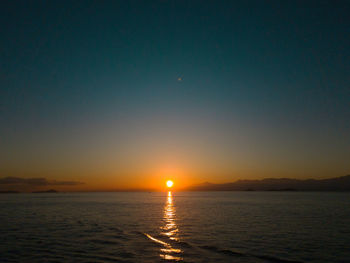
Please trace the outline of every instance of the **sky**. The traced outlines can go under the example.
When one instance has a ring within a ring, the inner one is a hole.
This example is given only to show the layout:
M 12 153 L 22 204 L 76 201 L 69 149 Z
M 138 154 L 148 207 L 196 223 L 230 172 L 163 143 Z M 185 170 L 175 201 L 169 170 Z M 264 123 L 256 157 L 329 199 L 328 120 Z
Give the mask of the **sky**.
M 350 174 L 350 1 L 158 1 L 1 1 L 0 9 L 0 178 L 18 177 L 13 184 L 0 184 L 13 190 L 20 185 L 34 186 L 32 178 L 42 178 L 38 185 L 75 190 L 161 188 L 166 179 L 173 179 L 178 187 L 205 182 L 222 183 L 245 179 L 257 179 L 269 177 L 312 178 L 326 178 Z

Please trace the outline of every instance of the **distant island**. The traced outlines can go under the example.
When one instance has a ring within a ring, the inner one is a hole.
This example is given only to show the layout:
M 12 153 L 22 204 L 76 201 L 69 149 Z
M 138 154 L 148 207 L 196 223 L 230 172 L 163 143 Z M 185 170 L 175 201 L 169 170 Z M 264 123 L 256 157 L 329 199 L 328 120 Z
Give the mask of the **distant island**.
M 0 191 L 0 194 L 12 194 L 21 193 L 18 191 L 14 191 L 10 190 L 8 191 Z
M 53 189 L 49 189 L 51 190 L 39 191 L 34 191 L 31 193 L 58 193 L 58 191 Z
M 302 180 L 298 179 L 282 178 L 268 178 L 260 180 L 239 180 L 235 182 L 222 184 L 215 184 L 207 182 L 205 183 L 191 186 L 182 190 L 191 191 L 350 191 L 350 175 L 345 176 L 327 179 L 310 179 Z

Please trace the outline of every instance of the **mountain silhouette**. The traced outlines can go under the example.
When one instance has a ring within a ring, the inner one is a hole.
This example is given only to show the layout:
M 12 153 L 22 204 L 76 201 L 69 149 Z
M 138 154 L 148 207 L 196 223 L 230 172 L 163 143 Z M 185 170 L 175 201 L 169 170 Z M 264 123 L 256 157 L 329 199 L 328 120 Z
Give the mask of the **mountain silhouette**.
M 350 175 L 345 176 L 327 179 L 305 179 L 305 180 L 285 178 L 268 178 L 260 180 L 239 180 L 235 182 L 222 184 L 215 184 L 206 182 L 202 184 L 195 185 L 188 187 L 183 190 L 194 191 L 350 191 Z

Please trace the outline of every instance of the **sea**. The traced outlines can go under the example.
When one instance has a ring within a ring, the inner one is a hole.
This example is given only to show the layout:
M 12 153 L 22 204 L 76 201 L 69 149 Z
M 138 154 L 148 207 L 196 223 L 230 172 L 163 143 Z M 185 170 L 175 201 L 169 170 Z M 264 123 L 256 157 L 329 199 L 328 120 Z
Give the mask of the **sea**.
M 346 192 L 253 192 L 124 192 L 102 193 L 70 193 L 0 194 L 0 262 L 238 262 L 250 263 L 333 262 L 350 262 L 350 193 Z

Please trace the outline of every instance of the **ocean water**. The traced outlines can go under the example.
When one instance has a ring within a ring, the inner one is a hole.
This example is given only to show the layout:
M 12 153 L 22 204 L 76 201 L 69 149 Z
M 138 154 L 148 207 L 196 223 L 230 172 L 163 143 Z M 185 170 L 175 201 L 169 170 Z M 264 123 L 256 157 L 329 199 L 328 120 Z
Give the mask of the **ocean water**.
M 46 194 L 0 194 L 0 262 L 254 262 L 350 262 L 350 193 L 312 192 L 161 192 L 157 193 L 68 193 Z

